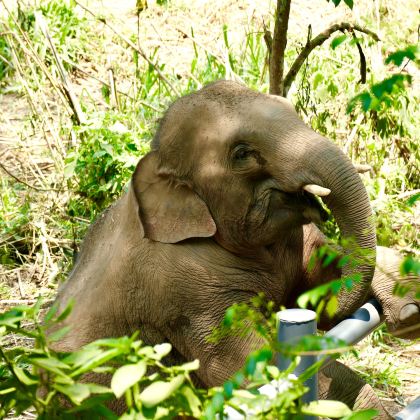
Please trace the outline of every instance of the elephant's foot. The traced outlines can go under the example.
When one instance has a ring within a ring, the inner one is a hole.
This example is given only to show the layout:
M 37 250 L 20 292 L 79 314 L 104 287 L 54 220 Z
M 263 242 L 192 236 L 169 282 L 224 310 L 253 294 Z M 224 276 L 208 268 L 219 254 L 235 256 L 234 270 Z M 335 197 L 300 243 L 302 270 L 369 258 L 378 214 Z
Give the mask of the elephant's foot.
M 384 420 L 392 419 L 385 409 L 371 386 L 369 385 L 348 367 L 337 361 L 333 361 L 329 365 L 322 369 L 319 375 L 319 398 L 324 399 L 337 400 L 343 402 L 353 409 L 358 410 L 373 408 L 379 411 L 379 415 L 375 418 Z

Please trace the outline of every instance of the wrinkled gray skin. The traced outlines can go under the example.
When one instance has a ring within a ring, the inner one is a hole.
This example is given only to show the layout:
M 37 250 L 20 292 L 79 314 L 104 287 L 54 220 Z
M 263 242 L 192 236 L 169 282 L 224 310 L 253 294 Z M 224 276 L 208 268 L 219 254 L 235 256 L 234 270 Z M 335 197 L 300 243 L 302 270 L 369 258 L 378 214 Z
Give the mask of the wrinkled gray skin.
M 305 184 L 316 184 L 332 191 L 324 200 L 336 219 L 343 236 L 354 238 L 359 247 L 375 252 L 376 247 L 371 208 L 363 184 L 351 163 L 333 143 L 317 134 L 303 124 L 290 104 L 284 99 L 255 92 L 233 82 L 220 81 L 175 102 L 167 112 L 152 143 L 152 151 L 140 160 L 127 193 L 99 217 L 88 233 L 79 258 L 70 277 L 59 292 L 58 299 L 62 309 L 70 298 L 74 298 L 75 306 L 65 324 L 72 325 L 72 330 L 58 345 L 61 350 L 73 350 L 98 338 L 130 334 L 139 329 L 143 340 L 151 344 L 169 341 L 174 347 L 173 363 L 200 358 L 197 382 L 204 386 L 218 385 L 241 367 L 250 350 L 261 346 L 261 339 L 251 335 L 247 339 L 227 338 L 216 345 L 205 340 L 213 327 L 219 324 L 227 308 L 235 302 L 246 302 L 261 291 L 278 305 L 295 306 L 296 297 L 309 288 L 349 273 L 348 268 L 320 267 L 309 273 L 307 267 L 310 254 L 326 240 L 314 223 L 322 220 L 324 212 L 313 195 L 303 191 Z M 324 370 L 320 392 L 323 397 L 338 398 L 354 406 L 381 406 L 373 391 L 344 366 L 336 364 Z M 374 278 L 373 292 L 385 307 L 392 329 L 400 326 L 403 317 L 410 324 L 419 320 L 417 306 L 408 298 L 396 301 L 392 296 L 393 278 L 379 273 Z M 352 292 L 339 295 L 338 318 L 344 317 L 362 304 L 369 294 L 375 264 L 359 266 L 364 279 Z M 399 270 L 397 258 L 392 264 L 392 270 Z

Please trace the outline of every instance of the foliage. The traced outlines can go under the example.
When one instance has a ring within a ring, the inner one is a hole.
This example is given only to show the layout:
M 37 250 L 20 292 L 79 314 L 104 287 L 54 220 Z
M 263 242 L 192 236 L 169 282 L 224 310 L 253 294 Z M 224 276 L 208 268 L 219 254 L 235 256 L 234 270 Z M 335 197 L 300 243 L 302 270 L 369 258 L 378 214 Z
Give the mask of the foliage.
M 105 114 L 103 119 L 98 117 L 93 124 L 77 128 L 76 132 L 80 140 L 80 145 L 74 150 L 67 154 L 64 173 L 69 182 L 69 187 L 82 197 L 86 198 L 91 202 L 87 206 L 83 205 L 81 207 L 96 210 L 101 210 L 109 205 L 121 192 L 134 170 L 137 163 L 138 155 L 144 154 L 147 149 L 146 145 L 137 141 L 130 130 L 110 114 Z M 77 214 L 81 215 L 82 210 L 75 199 L 70 205 L 72 211 L 76 208 Z M 113 120 L 116 120 L 112 125 Z
M 273 350 L 267 347 L 250 354 L 243 368 L 221 387 L 212 388 L 206 391 L 195 388 L 190 375 L 199 368 L 198 360 L 175 366 L 165 366 L 164 358 L 171 352 L 171 345 L 167 343 L 147 347 L 138 337 L 137 332 L 130 337 L 102 339 L 86 345 L 74 352 L 56 352 L 53 344 L 68 333 L 69 327 L 59 328 L 59 324 L 71 313 L 71 304 L 59 314 L 57 306 L 52 306 L 45 315 L 41 325 L 42 299 L 32 307 L 20 306 L 0 315 L 0 416 L 5 417 L 12 412 L 17 416 L 32 406 L 39 419 L 88 417 L 114 419 L 119 417 L 106 406 L 109 401 L 124 397 L 127 411 L 121 418 L 172 418 L 174 414 L 212 420 L 218 415 L 222 418 L 229 410 L 252 413 L 257 418 L 287 418 L 292 415 L 307 414 L 340 418 L 354 415 L 345 404 L 334 401 L 323 401 L 302 405 L 300 398 L 307 390 L 303 383 L 319 369 L 320 363 L 297 378 L 291 374 L 299 362 L 298 352 L 315 349 L 313 340 L 303 342 L 301 349 L 287 353 L 292 361 L 288 369 L 282 372 L 270 364 L 273 357 Z M 36 345 L 10 346 L 9 336 L 33 339 Z M 112 377 L 109 387 L 90 382 L 93 374 Z M 283 390 L 274 397 L 266 391 L 257 392 L 259 386 L 269 384 Z M 236 308 L 231 308 L 226 315 L 225 320 L 235 317 Z M 248 309 L 248 313 L 256 317 L 255 300 Z M 320 338 L 316 344 L 316 350 L 325 350 Z M 361 412 L 365 419 L 372 418 L 373 414 Z M 267 309 L 271 318 L 273 314 L 271 304 Z M 337 348 L 330 343 L 329 348 Z M 241 314 L 241 322 L 245 321 Z

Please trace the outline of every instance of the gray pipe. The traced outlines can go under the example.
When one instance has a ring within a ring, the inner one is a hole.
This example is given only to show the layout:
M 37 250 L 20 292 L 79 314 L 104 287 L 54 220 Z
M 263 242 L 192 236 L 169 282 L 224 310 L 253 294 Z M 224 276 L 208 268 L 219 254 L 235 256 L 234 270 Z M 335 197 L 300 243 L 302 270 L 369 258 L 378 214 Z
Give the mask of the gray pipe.
M 381 319 L 382 309 L 380 305 L 375 299 L 371 299 L 360 308 L 353 313 L 350 317 L 342 321 L 325 334 L 325 336 L 332 337 L 343 340 L 349 345 L 356 344 L 372 332 L 375 328 L 381 324 Z
M 372 332 L 375 328 L 381 324 L 382 309 L 379 303 L 375 299 L 371 299 L 348 318 L 342 321 L 325 334 L 326 336 L 340 339 L 345 341 L 349 345 L 353 345 L 360 341 Z M 316 334 L 316 316 L 315 312 L 304 309 L 288 309 L 277 313 L 278 325 L 278 340 L 285 343 L 292 342 L 301 336 Z M 397 415 L 396 420 L 420 420 L 420 396 L 416 400 Z M 317 374 L 304 383 L 310 389 L 302 399 L 305 403 L 317 400 L 318 387 Z M 317 356 L 302 356 L 301 361 L 294 372 L 297 377 L 305 370 L 317 361 Z M 278 357 L 277 364 L 280 370 L 285 370 L 290 364 L 290 359 L 283 357 Z M 226 417 L 231 420 L 241 419 L 245 418 L 233 409 L 229 409 Z M 313 420 L 317 417 L 305 416 L 305 420 Z M 263 387 L 269 388 L 274 386 L 268 384 Z M 325 364 L 329 363 L 327 358 Z
M 278 327 L 278 341 L 281 343 L 293 343 L 299 338 L 306 335 L 315 335 L 317 330 L 316 313 L 313 311 L 305 309 L 287 309 L 277 313 Z M 305 382 L 305 386 L 309 387 L 309 391 L 303 396 L 302 401 L 306 403 L 317 400 L 318 389 L 317 376 L 315 375 Z M 317 362 L 317 355 L 310 355 L 308 356 L 301 356 L 301 360 L 299 364 L 293 372 L 297 377 L 308 368 Z M 285 370 L 289 367 L 291 360 L 283 356 L 277 356 L 277 365 L 280 370 Z
M 287 309 L 277 313 L 278 327 L 278 341 L 281 343 L 292 343 L 302 336 L 311 335 L 315 335 L 317 330 L 316 313 L 313 311 L 305 309 Z M 316 373 L 304 383 L 309 389 L 307 393 L 302 398 L 303 403 L 307 403 L 318 400 L 318 377 Z M 306 355 L 301 357 L 300 363 L 293 372 L 297 377 L 307 369 L 317 362 L 317 355 Z M 289 367 L 291 360 L 283 356 L 277 356 L 277 365 L 280 370 L 285 370 Z M 305 420 L 314 420 L 318 417 L 310 416 L 304 416 Z
M 419 420 L 420 418 L 420 396 L 419 396 L 395 416 L 395 420 Z

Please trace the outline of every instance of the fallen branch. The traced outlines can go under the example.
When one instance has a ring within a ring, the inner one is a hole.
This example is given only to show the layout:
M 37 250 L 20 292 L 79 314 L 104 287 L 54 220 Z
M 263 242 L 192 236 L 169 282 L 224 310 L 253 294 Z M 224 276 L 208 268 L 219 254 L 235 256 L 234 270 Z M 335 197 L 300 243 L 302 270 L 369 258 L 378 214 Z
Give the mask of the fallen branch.
M 131 48 L 137 52 L 146 60 L 148 64 L 152 66 L 162 81 L 178 96 L 180 96 L 180 92 L 176 89 L 162 73 L 156 64 L 147 56 L 145 52 L 141 47 L 136 45 L 126 37 L 115 29 L 112 25 L 108 23 L 104 17 L 99 17 L 92 11 L 77 0 L 75 0 L 75 3 L 98 20 L 104 24 L 109 28 L 120 38 Z
M 365 28 L 349 23 L 344 22 L 339 24 L 335 24 L 319 34 L 314 38 L 307 41 L 304 47 L 289 70 L 284 80 L 283 96 L 286 96 L 297 74 L 310 53 L 317 47 L 322 45 L 334 32 L 341 31 L 347 31 L 352 32 L 356 31 L 364 33 L 372 37 L 376 41 L 380 40 L 377 34 Z

